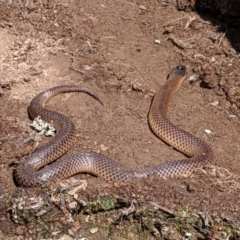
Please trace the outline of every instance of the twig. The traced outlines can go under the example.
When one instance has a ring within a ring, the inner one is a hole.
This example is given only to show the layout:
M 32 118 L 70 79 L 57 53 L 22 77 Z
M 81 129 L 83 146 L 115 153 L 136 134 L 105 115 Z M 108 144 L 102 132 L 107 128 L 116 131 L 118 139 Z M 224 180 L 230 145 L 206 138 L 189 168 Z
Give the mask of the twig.
M 193 21 L 197 19 L 196 17 L 192 17 L 190 16 L 184 28 L 186 30 Z
M 163 211 L 164 212 L 174 216 L 174 212 L 171 210 L 165 207 L 158 205 L 157 203 L 151 202 L 152 205 L 157 208 Z
M 227 33 L 223 33 L 222 37 L 221 37 L 219 42 L 215 48 L 218 48 L 220 45 L 222 41 L 226 34 Z
M 14 93 L 11 93 L 5 104 L 3 108 L 0 112 L 6 111 L 5 110 L 5 109 L 7 106 L 13 94 Z
M 204 64 L 200 61 L 190 57 L 190 56 L 187 55 L 182 52 L 178 51 L 175 51 L 181 54 L 183 56 L 189 59 L 189 60 L 200 64 L 202 65 Z

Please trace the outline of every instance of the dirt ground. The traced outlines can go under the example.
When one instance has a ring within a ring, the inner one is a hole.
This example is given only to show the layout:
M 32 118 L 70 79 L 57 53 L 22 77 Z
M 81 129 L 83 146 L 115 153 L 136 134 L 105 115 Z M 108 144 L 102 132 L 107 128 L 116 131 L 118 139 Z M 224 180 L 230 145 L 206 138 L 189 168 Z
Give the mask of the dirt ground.
M 53 199 L 57 193 L 62 192 L 56 184 L 50 188 L 22 188 L 16 185 L 13 178 L 13 170 L 23 159 L 37 147 L 48 141 L 48 137 L 43 137 L 29 128 L 30 121 L 27 114 L 27 108 L 31 99 L 38 93 L 54 86 L 70 84 L 89 86 L 98 92 L 104 102 L 104 106 L 89 96 L 83 93 L 62 94 L 55 97 L 48 103 L 47 108 L 60 112 L 71 119 L 77 127 L 77 141 L 67 154 L 84 151 L 97 151 L 109 156 L 123 165 L 132 169 L 140 169 L 183 157 L 183 155 L 159 140 L 149 129 L 147 117 L 152 98 L 158 87 L 163 84 L 170 70 L 178 64 L 186 64 L 188 73 L 187 79 L 170 104 L 169 113 L 170 120 L 180 127 L 206 141 L 214 149 L 215 160 L 214 165 L 185 178 L 160 181 L 156 179 L 136 180 L 124 185 L 106 183 L 100 179 L 86 174 L 80 174 L 67 181 L 67 186 L 79 181 L 85 186 L 77 189 L 77 197 L 73 193 L 73 198 L 81 199 L 83 205 L 93 199 L 108 196 L 122 202 L 111 212 L 113 218 L 124 206 L 128 211 L 115 229 L 120 232 L 134 224 L 138 207 L 151 204 L 156 211 L 164 210 L 169 213 L 184 208 L 185 213 L 191 211 L 201 215 L 204 223 L 212 230 L 205 235 L 179 236 L 163 237 L 162 219 L 154 226 L 162 238 L 155 233 L 150 236 L 141 235 L 144 229 L 129 231 L 125 237 L 119 233 L 111 235 L 112 239 L 240 239 L 240 187 L 239 183 L 240 171 L 239 155 L 240 151 L 240 123 L 239 119 L 240 95 L 240 55 L 231 45 L 226 37 L 226 33 L 219 30 L 221 23 L 214 17 L 203 18 L 195 12 L 178 11 L 175 1 L 122 1 L 98 0 L 78 1 L 40 1 L 30 2 L 0 1 L 0 112 L 0 239 L 69 239 L 64 234 L 92 239 L 110 239 L 108 225 L 104 225 L 93 213 L 84 212 L 86 220 L 79 225 L 75 218 L 70 227 L 64 229 L 59 225 L 52 227 L 52 223 L 69 221 L 69 209 L 63 209 Z M 46 219 L 44 214 L 32 217 L 28 211 L 28 217 L 19 215 L 19 208 L 22 215 L 24 207 L 43 200 L 53 203 Z M 226 224 L 235 231 L 235 235 L 223 230 L 219 225 Z M 40 219 L 46 223 L 44 230 L 36 231 Z M 80 209 L 70 212 L 73 216 L 80 213 Z M 90 228 L 88 216 L 94 219 Z M 127 217 L 132 214 L 136 214 L 134 220 Z M 219 228 L 213 233 L 215 224 Z

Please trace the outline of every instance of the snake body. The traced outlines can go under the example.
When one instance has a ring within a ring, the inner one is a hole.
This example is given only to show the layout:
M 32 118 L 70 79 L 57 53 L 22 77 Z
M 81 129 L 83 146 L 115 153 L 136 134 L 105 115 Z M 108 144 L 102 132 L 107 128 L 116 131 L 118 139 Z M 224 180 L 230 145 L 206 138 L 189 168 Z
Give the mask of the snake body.
M 96 92 L 89 88 L 80 86 L 61 86 L 49 89 L 36 96 L 31 102 L 28 109 L 29 116 L 33 119 L 39 116 L 45 121 L 50 122 L 52 121 L 57 129 L 57 135 L 45 145 L 26 157 L 25 161 L 16 168 L 14 174 L 15 178 L 20 185 L 29 187 L 43 185 L 49 182 L 55 182 L 59 180 L 67 178 L 78 173 L 89 173 L 100 177 L 107 181 L 122 182 L 135 177 L 143 178 L 154 174 L 160 178 L 174 177 L 188 175 L 196 169 L 201 167 L 213 161 L 213 152 L 208 144 L 196 137 L 172 124 L 167 117 L 167 108 L 170 100 L 174 93 L 178 90 L 186 75 L 186 70 L 185 66 L 177 66 L 171 71 L 165 84 L 158 90 L 153 99 L 149 113 L 149 124 L 154 133 L 161 139 L 189 157 L 182 160 L 176 160 L 141 170 L 131 170 L 122 166 L 106 156 L 99 153 L 91 152 L 80 152 L 67 157 L 60 158 L 72 145 L 75 139 L 75 128 L 73 123 L 66 117 L 56 112 L 48 110 L 44 108 L 46 102 L 55 95 L 66 92 L 84 92 L 91 95 L 102 103 L 100 98 Z M 54 161 L 54 164 L 46 165 Z

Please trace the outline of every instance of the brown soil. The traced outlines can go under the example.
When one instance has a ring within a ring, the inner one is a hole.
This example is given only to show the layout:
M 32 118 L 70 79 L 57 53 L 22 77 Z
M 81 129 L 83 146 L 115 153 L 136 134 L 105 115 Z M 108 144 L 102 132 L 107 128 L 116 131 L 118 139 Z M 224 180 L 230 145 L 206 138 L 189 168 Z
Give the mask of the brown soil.
M 186 65 L 188 70 L 188 77 L 170 105 L 169 115 L 172 122 L 204 140 L 213 148 L 215 156 L 214 165 L 189 177 L 164 181 L 153 179 L 131 182 L 126 185 L 107 184 L 94 176 L 78 175 L 72 179 L 87 179 L 87 188 L 80 193 L 84 201 L 99 196 L 117 196 L 129 202 L 154 203 L 172 210 L 182 207 L 206 214 L 213 219 L 220 219 L 231 224 L 240 230 L 240 187 L 239 183 L 240 169 L 239 155 L 240 151 L 240 114 L 239 55 L 231 45 L 223 32 L 218 31 L 218 19 L 214 19 L 215 24 L 202 19 L 196 12 L 177 11 L 175 3 L 171 1 L 90 1 L 37 1 L 32 4 L 4 2 L 0 2 L 0 83 L 1 87 L 0 116 L 0 238 L 30 237 L 28 230 L 12 220 L 11 215 L 14 199 L 44 195 L 49 192 L 43 188 L 25 189 L 16 186 L 13 177 L 13 170 L 21 161 L 23 157 L 48 140 L 32 131 L 29 127 L 27 108 L 30 101 L 37 93 L 57 85 L 72 84 L 86 85 L 96 90 L 104 101 L 104 106 L 85 94 L 65 94 L 57 96 L 49 102 L 47 108 L 57 110 L 72 119 L 78 129 L 77 141 L 68 154 L 81 151 L 98 151 L 114 159 L 123 165 L 133 169 L 139 169 L 182 157 L 183 156 L 153 135 L 149 128 L 147 118 L 150 104 L 156 90 L 165 80 L 167 75 L 172 68 L 180 63 Z M 58 212 L 53 218 L 60 218 L 62 213 Z M 128 239 L 142 239 L 136 236 Z M 92 232 L 88 239 L 98 239 L 92 237 Z

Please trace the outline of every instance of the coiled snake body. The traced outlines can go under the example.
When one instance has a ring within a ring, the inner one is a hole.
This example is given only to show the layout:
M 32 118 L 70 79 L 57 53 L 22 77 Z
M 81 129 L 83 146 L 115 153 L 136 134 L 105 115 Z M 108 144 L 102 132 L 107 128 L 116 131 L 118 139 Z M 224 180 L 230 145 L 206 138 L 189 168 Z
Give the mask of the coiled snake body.
M 149 125 L 155 134 L 164 141 L 189 157 L 189 158 L 169 162 L 141 170 L 131 170 L 126 168 L 109 158 L 99 153 L 91 152 L 83 152 L 72 155 L 68 157 L 63 157 L 50 165 L 46 165 L 60 157 L 70 148 L 75 139 L 75 128 L 73 123 L 66 117 L 56 112 L 48 110 L 44 108 L 45 103 L 52 97 L 60 93 L 67 92 L 84 92 L 91 95 L 101 102 L 101 100 L 96 92 L 86 87 L 76 86 L 62 86 L 53 88 L 45 91 L 36 96 L 31 102 L 28 111 L 30 117 L 34 119 L 39 116 L 45 121 L 49 122 L 53 121 L 54 125 L 58 130 L 56 136 L 45 145 L 26 157 L 25 161 L 16 168 L 14 174 L 15 178 L 20 185 L 28 187 L 42 185 L 50 181 L 52 182 L 67 178 L 77 173 L 90 173 L 100 177 L 107 181 L 123 182 L 134 177 L 145 177 L 154 174 L 160 178 L 173 177 L 188 175 L 193 172 L 196 168 L 202 167 L 213 160 L 213 153 L 211 148 L 203 141 L 173 125 L 168 119 L 166 113 L 169 102 L 172 96 L 179 88 L 186 74 L 186 70 L 185 66 L 177 66 L 171 71 L 166 82 L 157 92 L 153 100 L 149 113 Z

